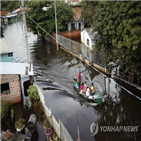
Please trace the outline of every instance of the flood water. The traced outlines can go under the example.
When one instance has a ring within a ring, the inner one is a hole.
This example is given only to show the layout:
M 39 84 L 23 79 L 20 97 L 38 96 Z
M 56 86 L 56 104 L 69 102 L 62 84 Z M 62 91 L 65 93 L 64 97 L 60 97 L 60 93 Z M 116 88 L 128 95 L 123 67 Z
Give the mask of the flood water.
M 30 55 L 31 61 L 34 66 L 34 71 L 38 86 L 40 87 L 44 95 L 46 104 L 51 110 L 56 119 L 61 119 L 61 120 L 74 140 L 78 138 L 77 125 L 79 126 L 79 130 L 80 136 L 81 141 L 133 141 L 137 141 L 141 140 L 141 100 L 134 95 L 141 95 L 141 93 L 132 87 L 122 83 L 123 85 L 122 87 L 116 83 L 112 79 L 107 77 L 101 73 L 92 68 L 87 66 L 76 58 L 67 53 L 62 50 L 57 51 L 56 46 L 46 41 L 44 41 L 36 35 L 35 36 L 32 32 L 28 32 L 28 36 Z M 103 104 L 95 107 L 88 105 L 76 92 L 73 88 L 73 79 L 78 73 L 80 68 L 82 72 L 82 81 L 86 81 L 90 85 L 92 81 L 95 87 L 98 92 L 102 94 L 103 98 Z M 26 62 L 26 55 L 25 48 L 24 35 L 22 27 L 21 22 L 19 22 L 8 26 L 4 31 L 5 36 L 8 36 L 13 48 L 14 62 Z M 90 126 L 92 122 L 97 122 L 99 129 L 97 135 L 93 136 L 90 130 Z M 137 129 L 131 132 L 131 130 L 126 130 L 107 131 L 107 127 L 121 127 L 120 129 L 124 127 L 130 128 L 136 126 Z M 103 126 L 103 130 L 101 130 Z

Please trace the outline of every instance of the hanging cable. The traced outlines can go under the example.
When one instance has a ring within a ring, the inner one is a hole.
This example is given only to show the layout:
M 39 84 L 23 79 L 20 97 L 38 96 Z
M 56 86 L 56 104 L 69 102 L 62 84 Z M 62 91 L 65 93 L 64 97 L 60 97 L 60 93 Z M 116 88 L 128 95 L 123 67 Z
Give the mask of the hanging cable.
M 44 29 L 36 22 L 26 13 L 26 14 L 35 24 L 47 34 L 53 39 L 56 41 L 57 40 L 46 31 L 44 30 L 46 29 Z

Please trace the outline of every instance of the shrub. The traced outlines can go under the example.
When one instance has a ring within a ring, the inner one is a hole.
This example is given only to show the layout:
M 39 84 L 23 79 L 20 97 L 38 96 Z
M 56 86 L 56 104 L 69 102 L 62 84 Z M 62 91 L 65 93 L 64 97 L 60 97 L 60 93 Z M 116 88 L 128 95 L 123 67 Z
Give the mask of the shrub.
M 5 111 L 4 103 L 3 105 L 3 100 L 1 98 L 1 103 L 0 107 L 1 113 L 1 119 L 3 119 L 5 114 L 4 110 Z
M 36 86 L 30 86 L 27 91 L 29 97 L 32 103 L 34 101 L 39 101 L 40 99 L 38 92 L 38 90 Z
M 22 129 L 24 124 L 25 124 L 25 119 L 21 118 L 19 120 L 15 122 L 15 128 Z

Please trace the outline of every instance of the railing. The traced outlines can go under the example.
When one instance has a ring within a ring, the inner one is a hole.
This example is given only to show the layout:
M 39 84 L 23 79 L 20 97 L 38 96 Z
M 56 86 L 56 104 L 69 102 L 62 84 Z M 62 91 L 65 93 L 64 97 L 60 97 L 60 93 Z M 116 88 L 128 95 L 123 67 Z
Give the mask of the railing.
M 59 120 L 59 124 L 53 115 L 52 114 L 51 109 L 50 109 L 45 105 L 45 101 L 44 96 L 41 90 L 37 85 L 36 83 L 33 84 L 37 87 L 40 97 L 40 99 L 42 103 L 46 113 L 48 120 L 52 126 L 58 136 L 63 141 L 73 141 L 72 137 L 70 135 L 67 130 L 64 126 L 62 122 Z
M 105 67 L 105 65 L 103 61 L 104 57 L 104 53 L 103 55 L 102 53 L 97 51 L 97 52 L 94 53 L 87 48 L 89 47 L 86 47 L 86 46 L 82 44 L 67 38 L 60 35 L 58 35 L 58 43 L 70 51 L 78 55 L 79 56 L 80 56 L 87 59 L 88 60 L 90 64 L 95 63 L 103 67 Z M 54 37 L 56 37 L 55 35 Z

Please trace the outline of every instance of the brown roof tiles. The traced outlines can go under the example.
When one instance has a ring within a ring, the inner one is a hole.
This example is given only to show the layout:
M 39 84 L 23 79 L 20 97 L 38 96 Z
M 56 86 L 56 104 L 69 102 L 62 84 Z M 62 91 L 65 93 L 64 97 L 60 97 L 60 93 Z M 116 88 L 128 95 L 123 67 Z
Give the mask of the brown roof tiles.
M 9 12 L 10 11 L 0 11 L 0 15 L 2 16 L 6 16 Z

